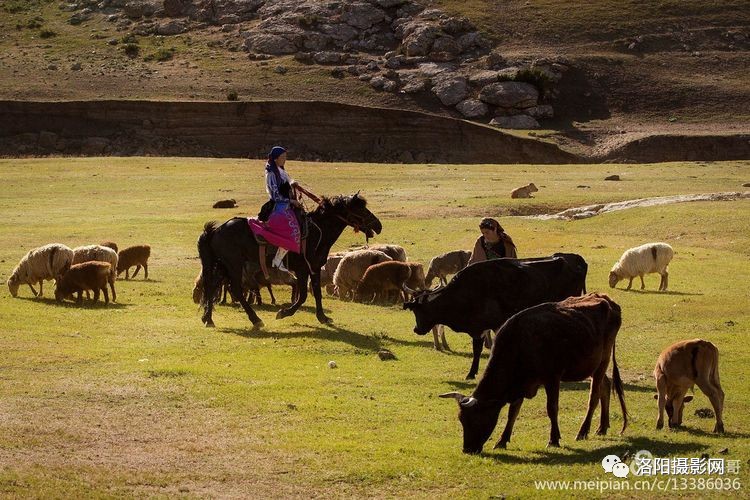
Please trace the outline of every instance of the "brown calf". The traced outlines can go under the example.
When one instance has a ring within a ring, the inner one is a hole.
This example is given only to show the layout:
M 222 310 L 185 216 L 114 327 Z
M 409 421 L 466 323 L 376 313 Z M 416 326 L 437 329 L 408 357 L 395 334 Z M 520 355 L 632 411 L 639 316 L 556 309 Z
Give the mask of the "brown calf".
M 677 342 L 666 349 L 660 354 L 653 372 L 658 393 L 654 396 L 658 403 L 658 412 L 657 429 L 663 429 L 663 413 L 666 408 L 669 428 L 679 427 L 682 423 L 684 404 L 692 400 L 693 396 L 685 396 L 688 389 L 696 385 L 704 392 L 712 404 L 716 417 L 715 433 L 724 433 L 722 416 L 724 401 L 724 393 L 720 384 L 718 368 L 718 349 L 710 342 L 698 339 Z
M 55 297 L 58 302 L 62 302 L 66 298 L 71 297 L 74 293 L 78 292 L 77 303 L 82 304 L 82 292 L 92 290 L 94 294 L 93 302 L 98 302 L 100 290 L 104 293 L 105 304 L 108 304 L 109 300 L 107 287 L 111 267 L 109 263 L 97 261 L 90 261 L 79 264 L 72 265 L 56 282 L 55 291 Z
M 125 280 L 129 279 L 129 268 L 136 266 L 136 268 L 132 276 L 134 278 L 142 266 L 144 270 L 144 279 L 148 279 L 148 261 L 151 249 L 149 245 L 138 245 L 126 248 L 119 252 L 117 267 L 117 273 L 118 277 L 124 270 L 126 275 Z

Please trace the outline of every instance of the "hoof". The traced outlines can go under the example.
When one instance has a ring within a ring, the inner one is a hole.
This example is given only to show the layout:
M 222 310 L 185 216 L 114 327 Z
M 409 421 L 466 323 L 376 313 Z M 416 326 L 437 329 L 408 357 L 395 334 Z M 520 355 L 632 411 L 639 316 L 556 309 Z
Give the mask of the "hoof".
M 261 319 L 253 324 L 253 331 L 258 331 L 264 328 L 264 323 Z
M 282 309 L 278 311 L 276 315 L 276 319 L 282 319 L 290 315 L 286 312 L 286 309 Z
M 324 315 L 325 316 L 319 317 L 317 318 L 320 323 L 323 324 L 330 324 L 333 322 L 332 319 Z
M 586 440 L 588 438 L 588 434 L 580 433 L 579 433 L 576 438 L 576 441 Z
M 720 434 L 726 433 L 725 432 L 723 424 L 717 424 L 712 432 Z
M 494 449 L 506 449 L 507 445 L 507 442 L 499 441 L 498 441 L 493 448 Z
M 558 442 L 549 441 L 547 445 L 547 448 L 560 448 L 559 440 Z
M 207 321 L 209 322 L 205 322 L 205 326 L 208 328 L 214 328 L 215 326 L 214 322 L 212 321 Z
M 606 436 L 607 434 L 608 429 L 597 428 L 596 435 L 601 436 Z
M 476 376 L 475 374 L 469 374 L 464 378 L 467 380 L 474 380 Z

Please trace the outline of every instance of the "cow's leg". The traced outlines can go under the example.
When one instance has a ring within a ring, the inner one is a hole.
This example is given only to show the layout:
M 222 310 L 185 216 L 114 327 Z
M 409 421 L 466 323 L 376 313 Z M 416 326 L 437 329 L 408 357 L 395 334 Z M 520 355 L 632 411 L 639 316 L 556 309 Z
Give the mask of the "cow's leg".
M 483 336 L 481 332 L 472 336 L 473 358 L 471 367 L 466 379 L 475 379 L 477 373 L 479 368 L 479 362 L 483 347 Z
M 94 294 L 93 301 L 94 303 L 98 302 L 100 294 L 100 292 L 99 288 L 95 288 L 93 291 L 93 296 Z
M 626 290 L 630 290 L 632 286 L 632 284 L 633 278 L 631 278 L 633 277 L 629 278 L 629 282 L 627 287 Z
M 658 405 L 658 416 L 656 426 L 656 430 L 661 430 L 664 424 L 663 419 L 667 401 L 667 388 L 666 377 L 662 374 L 658 375 L 656 378 L 657 397 Z
M 444 349 L 450 351 L 450 347 L 447 343 L 445 333 L 445 328 L 442 324 L 440 330 L 441 341 Z
M 515 421 L 520 411 L 523 401 L 523 397 L 510 404 L 508 414 L 507 422 L 504 430 L 500 438 L 494 447 L 495 449 L 500 448 L 505 449 L 508 442 L 510 442 Z
M 141 265 L 139 264 L 137 264 L 134 272 L 131 277 L 134 279 L 140 270 L 141 269 Z
M 560 381 L 557 378 L 544 385 L 547 398 L 547 413 L 550 420 L 551 429 L 550 430 L 550 439 L 547 447 L 558 447 L 560 446 L 559 442 L 561 437 L 558 422 L 559 398 Z
M 125 277 L 126 280 L 129 280 L 129 269 L 128 267 L 125 271 L 126 274 Z
M 643 274 L 639 275 L 641 283 L 641 290 L 645 289 L 645 283 L 643 278 Z
M 82 295 L 82 291 L 78 291 L 77 300 L 78 301 L 76 301 L 78 305 L 82 305 L 83 301 Z
M 724 433 L 724 428 L 722 415 L 723 411 L 724 393 L 720 386 L 712 383 L 707 377 L 699 376 L 696 383 L 703 393 L 706 394 L 711 402 L 716 418 L 716 424 L 713 432 L 718 433 Z
M 34 288 L 30 282 L 28 285 L 32 292 L 35 297 L 38 297 L 40 295 Z
M 276 302 L 275 297 L 272 291 L 272 288 L 270 284 L 268 284 L 267 287 L 267 289 L 270 295 L 271 299 L 271 303 L 272 305 L 276 305 Z
M 587 412 L 578 434 L 575 440 L 582 440 L 587 438 L 589 433 L 592 419 L 599 402 L 603 377 L 606 369 L 606 365 L 602 363 L 603 369 L 598 369 L 592 376 Z
M 442 351 L 443 349 L 439 341 L 439 334 L 440 326 L 442 325 L 435 325 L 432 329 L 434 348 L 438 351 Z
M 484 331 L 483 336 L 484 347 L 488 348 L 486 349 L 491 349 L 493 341 L 492 336 L 493 330 L 489 329 Z
M 596 432 L 597 435 L 606 435 L 610 425 L 609 416 L 611 390 L 612 386 L 609 377 L 605 375 L 602 380 L 600 392 L 601 414 L 600 425 Z
M 43 296 L 43 284 L 44 280 L 40 280 L 39 283 L 39 295 L 40 297 Z

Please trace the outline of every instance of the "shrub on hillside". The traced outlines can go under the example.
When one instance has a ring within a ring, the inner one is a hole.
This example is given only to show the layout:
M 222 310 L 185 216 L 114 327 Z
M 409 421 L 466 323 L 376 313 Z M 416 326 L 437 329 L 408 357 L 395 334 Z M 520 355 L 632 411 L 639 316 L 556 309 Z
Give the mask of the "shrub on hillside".
M 133 43 L 128 43 L 122 47 L 122 49 L 127 56 L 132 58 L 137 57 L 140 51 L 140 47 L 137 44 Z
M 144 61 L 149 62 L 154 60 L 160 62 L 166 61 L 172 59 L 174 54 L 175 50 L 174 48 L 159 48 L 153 53 L 149 54 L 144 57 Z
M 53 31 L 48 29 L 45 29 L 40 32 L 39 36 L 43 39 L 47 39 L 53 37 L 57 35 L 57 33 Z
M 237 101 L 238 99 L 238 94 L 236 91 L 232 90 L 227 93 L 227 100 L 232 101 Z

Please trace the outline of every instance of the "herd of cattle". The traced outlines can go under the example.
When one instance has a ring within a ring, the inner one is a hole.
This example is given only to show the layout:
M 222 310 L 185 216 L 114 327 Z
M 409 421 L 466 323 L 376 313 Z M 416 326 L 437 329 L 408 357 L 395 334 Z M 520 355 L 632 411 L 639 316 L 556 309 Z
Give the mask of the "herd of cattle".
M 621 307 L 606 295 L 586 292 L 588 265 L 580 255 L 565 252 L 539 258 L 489 260 L 468 265 L 470 253 L 459 249 L 431 259 L 426 274 L 422 265 L 408 261 L 405 250 L 397 245 L 377 245 L 331 255 L 320 271 L 321 286 L 342 300 L 392 302 L 402 300 L 404 309 L 411 311 L 416 319 L 415 333 L 422 336 L 432 331 L 438 349 L 438 328 L 443 325 L 472 336 L 473 358 L 467 379 L 476 378 L 483 346 L 492 348 L 486 369 L 471 397 L 453 391 L 440 397 L 455 398 L 460 407 L 459 418 L 464 430 L 464 452 L 478 454 L 494 430 L 502 406 L 509 405 L 507 425 L 495 447 L 506 447 L 524 398 L 532 398 L 543 385 L 547 396 L 547 412 L 551 422 L 549 446 L 559 446 L 560 433 L 557 421 L 560 382 L 591 380 L 587 411 L 577 438 L 587 438 L 595 409 L 601 403 L 601 419 L 597 434 L 605 434 L 609 426 L 610 390 L 616 391 L 623 414 L 623 431 L 627 425 L 627 413 L 622 382 L 615 357 L 615 342 L 621 323 Z M 113 242 L 74 248 L 54 243 L 27 252 L 6 282 L 14 298 L 22 284 L 28 284 L 35 296 L 42 296 L 42 281 L 56 279 L 55 296 L 59 302 L 78 293 L 78 302 L 82 303 L 82 292 L 93 291 L 96 302 L 101 291 L 108 303 L 108 284 L 116 301 L 115 278 L 135 265 L 134 277 L 142 266 L 147 279 L 150 246 L 141 244 L 118 252 Z M 678 342 L 661 352 L 654 371 L 659 412 L 657 428 L 663 427 L 663 412 L 667 410 L 669 427 L 681 426 L 684 403 L 693 398 L 685 393 L 695 384 L 710 398 L 716 417 L 715 432 L 724 432 L 722 416 L 724 395 L 719 382 L 717 348 L 709 342 L 697 339 Z M 609 283 L 612 288 L 622 279 L 640 278 L 644 289 L 643 274 L 660 273 L 660 290 L 668 289 L 667 267 L 673 256 L 672 247 L 663 243 L 650 243 L 626 251 L 610 272 Z M 267 287 L 275 304 L 271 284 L 291 286 L 293 297 L 298 286 L 293 274 L 273 269 L 268 280 L 259 272 L 243 277 L 244 292 L 260 302 L 260 287 Z M 195 281 L 193 300 L 199 304 L 204 287 L 200 273 Z M 613 367 L 612 380 L 605 375 L 611 358 Z M 496 332 L 494 343 L 488 332 Z M 39 283 L 39 294 L 33 287 Z
M 55 297 L 58 302 L 71 298 L 77 293 L 77 302 L 82 305 L 82 293 L 93 292 L 93 301 L 97 303 L 101 291 L 104 296 L 105 305 L 109 303 L 108 284 L 111 291 L 113 301 L 117 300 L 115 284 L 116 278 L 124 271 L 128 280 L 130 268 L 135 267 L 133 278 L 143 266 L 145 279 L 148 279 L 148 261 L 151 249 L 149 245 L 138 245 L 129 247 L 119 251 L 116 243 L 108 241 L 98 245 L 89 245 L 77 247 L 72 249 L 63 244 L 57 243 L 48 244 L 31 250 L 22 258 L 12 272 L 7 282 L 11 295 L 16 298 L 21 285 L 27 284 L 35 297 L 42 297 L 44 281 L 55 280 Z M 33 286 L 39 285 L 39 293 Z

